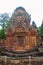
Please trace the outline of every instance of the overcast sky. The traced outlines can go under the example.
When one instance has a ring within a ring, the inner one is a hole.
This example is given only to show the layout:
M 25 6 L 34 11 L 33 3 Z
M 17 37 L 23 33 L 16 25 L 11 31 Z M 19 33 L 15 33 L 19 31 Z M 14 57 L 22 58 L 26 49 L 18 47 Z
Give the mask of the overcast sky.
M 43 0 L 0 0 L 0 13 L 5 13 L 6 12 L 10 14 L 11 13 L 12 14 L 15 9 L 20 6 L 24 7 L 29 14 L 31 14 L 31 21 L 33 21 L 34 20 L 38 27 L 39 26 L 40 26 L 42 22 L 43 18 Z

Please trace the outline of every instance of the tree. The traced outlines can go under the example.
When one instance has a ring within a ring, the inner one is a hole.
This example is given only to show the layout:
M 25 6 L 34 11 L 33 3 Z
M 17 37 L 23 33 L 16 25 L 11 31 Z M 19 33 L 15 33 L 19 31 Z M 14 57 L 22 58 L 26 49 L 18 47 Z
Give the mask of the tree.
M 42 20 L 41 29 L 41 34 L 43 34 L 43 22 Z
M 42 27 L 40 25 L 37 29 L 39 35 L 41 35 L 41 31 Z
M 8 14 L 6 13 L 2 14 L 0 14 L 0 26 L 2 26 L 2 29 L 0 31 L 0 38 L 4 40 L 6 38 L 5 33 L 5 31 L 9 24 L 9 19 L 10 19 Z
M 10 19 L 8 14 L 6 13 L 2 14 L 0 14 L 0 24 L 4 30 L 5 29 L 6 29 L 8 25 L 9 21 L 9 19 Z
M 6 30 L 2 29 L 0 31 L 0 39 L 4 39 L 3 40 L 6 38 L 5 31 Z

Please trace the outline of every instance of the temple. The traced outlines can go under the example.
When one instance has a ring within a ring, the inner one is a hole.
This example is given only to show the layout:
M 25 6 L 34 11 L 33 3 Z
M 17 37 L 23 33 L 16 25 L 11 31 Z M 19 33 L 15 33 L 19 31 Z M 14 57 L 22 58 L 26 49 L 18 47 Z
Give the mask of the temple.
M 5 33 L 6 35 L 6 39 L 4 45 L 5 43 L 6 48 L 17 51 L 25 51 L 33 48 L 37 45 L 36 42 L 36 29 L 30 24 L 31 18 L 31 17 L 26 11 L 23 7 L 19 7 L 15 9 L 13 14 L 12 15 L 10 20 L 10 24 L 8 28 Z

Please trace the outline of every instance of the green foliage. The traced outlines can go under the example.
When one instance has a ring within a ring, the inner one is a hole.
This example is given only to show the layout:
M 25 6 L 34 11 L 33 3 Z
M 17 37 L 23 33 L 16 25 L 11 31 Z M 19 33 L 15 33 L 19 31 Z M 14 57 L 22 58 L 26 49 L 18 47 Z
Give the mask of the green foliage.
M 5 39 L 6 38 L 5 31 L 6 30 L 2 29 L 0 31 L 0 37 L 1 39 Z
M 0 37 L 1 39 L 5 39 L 6 38 L 5 33 L 5 31 L 9 25 L 9 19 L 10 19 L 8 14 L 6 13 L 2 13 L 4 14 L 0 14 L 0 25 L 2 28 L 0 31 Z
M 40 25 L 37 29 L 39 36 L 41 33 L 41 31 L 42 27 Z

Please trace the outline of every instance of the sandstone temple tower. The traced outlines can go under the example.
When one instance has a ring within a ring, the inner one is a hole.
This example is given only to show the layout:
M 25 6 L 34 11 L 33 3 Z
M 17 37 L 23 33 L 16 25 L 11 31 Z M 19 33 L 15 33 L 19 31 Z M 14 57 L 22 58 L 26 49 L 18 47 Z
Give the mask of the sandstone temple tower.
M 35 47 L 36 45 L 36 32 L 35 28 L 31 25 L 30 26 L 31 17 L 30 16 L 23 7 L 18 7 L 18 9 L 17 7 L 12 15 L 11 19 L 10 20 L 10 24 L 8 28 L 5 33 L 6 35 L 5 46 L 9 49 L 15 50 L 18 51 L 25 51 Z

